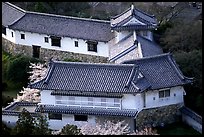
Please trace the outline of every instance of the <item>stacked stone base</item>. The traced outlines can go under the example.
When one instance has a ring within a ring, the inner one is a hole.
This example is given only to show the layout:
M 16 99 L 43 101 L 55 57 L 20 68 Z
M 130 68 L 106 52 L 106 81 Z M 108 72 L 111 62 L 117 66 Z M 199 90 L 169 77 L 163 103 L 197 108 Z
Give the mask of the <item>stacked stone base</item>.
M 46 49 L 44 48 L 40 48 L 40 52 L 39 59 L 46 60 L 53 58 L 58 60 L 71 59 L 79 60 L 83 62 L 101 63 L 107 63 L 108 61 L 108 57 L 104 57 L 91 55 L 82 54 L 70 52 L 57 50 Z M 33 53 L 33 51 L 32 46 L 26 45 L 24 45 L 16 44 L 2 37 L 2 49 L 7 52 L 11 54 L 16 55 L 20 54 L 25 55 L 31 57 L 32 57 Z
M 163 126 L 167 124 L 169 124 L 180 121 L 181 119 L 181 113 L 179 109 L 180 108 L 183 106 L 183 103 L 179 104 L 178 104 L 166 106 L 155 108 L 147 109 L 143 109 L 145 110 L 140 111 L 136 118 L 136 128 L 139 130 L 144 128 L 145 127 L 150 127 Z

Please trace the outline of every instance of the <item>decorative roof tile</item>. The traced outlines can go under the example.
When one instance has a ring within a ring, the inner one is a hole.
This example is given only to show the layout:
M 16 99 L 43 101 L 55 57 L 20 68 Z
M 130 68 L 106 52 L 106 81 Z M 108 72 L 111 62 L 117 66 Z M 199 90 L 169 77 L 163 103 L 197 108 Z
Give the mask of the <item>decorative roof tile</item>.
M 42 113 L 53 113 L 64 114 L 87 115 L 96 115 L 105 116 L 103 115 L 112 116 L 120 116 L 131 117 L 135 117 L 137 113 L 137 111 L 133 110 L 125 109 L 121 110 L 117 109 L 112 109 L 98 108 L 94 108 L 80 107 L 64 106 L 45 105 L 41 105 L 41 108 L 39 105 L 36 109 L 36 112 L 40 112 L 40 108 Z

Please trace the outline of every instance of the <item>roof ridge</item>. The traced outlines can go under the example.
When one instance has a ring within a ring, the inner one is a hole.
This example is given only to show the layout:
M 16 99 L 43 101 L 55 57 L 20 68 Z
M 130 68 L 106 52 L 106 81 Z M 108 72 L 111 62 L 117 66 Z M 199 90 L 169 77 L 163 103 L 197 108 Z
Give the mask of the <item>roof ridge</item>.
M 135 63 L 132 69 L 131 73 L 127 82 L 125 86 L 125 88 L 129 88 L 130 85 L 134 77 L 138 72 L 139 70 L 139 65 L 138 67 Z
M 22 19 L 26 14 L 26 12 L 23 16 L 15 20 L 15 21 L 11 24 L 7 26 L 12 26 L 13 25 Z
M 26 13 L 26 10 L 23 9 L 9 2 L 5 2 L 3 3 L 7 4 L 12 7 L 22 12 Z
M 76 17 L 70 16 L 61 15 L 46 13 L 37 12 L 31 11 L 27 11 L 27 14 L 33 14 L 42 15 L 56 17 L 63 18 L 74 19 L 78 20 L 76 19 L 81 20 L 90 21 L 102 23 L 110 23 L 110 21 L 102 20 L 95 19 L 85 18 Z
M 53 61 L 54 64 L 58 64 L 56 63 L 63 64 L 67 64 L 82 65 L 87 65 L 102 66 L 122 66 L 120 67 L 124 66 L 122 67 L 130 66 L 134 66 L 131 64 L 126 65 L 128 64 L 117 64 L 103 63 L 94 63 L 80 62 L 72 62 L 58 61 Z
M 149 56 L 141 58 L 128 60 L 121 62 L 121 64 L 127 62 L 137 60 L 145 60 L 149 59 L 162 57 L 167 56 L 168 56 L 172 53 L 167 52 L 169 53 L 160 54 L 151 56 Z
M 52 60 L 50 64 L 51 66 L 48 72 L 46 77 L 45 78 L 45 82 L 44 80 L 43 84 L 48 84 L 49 81 L 52 73 L 55 67 L 54 62 L 53 64 Z

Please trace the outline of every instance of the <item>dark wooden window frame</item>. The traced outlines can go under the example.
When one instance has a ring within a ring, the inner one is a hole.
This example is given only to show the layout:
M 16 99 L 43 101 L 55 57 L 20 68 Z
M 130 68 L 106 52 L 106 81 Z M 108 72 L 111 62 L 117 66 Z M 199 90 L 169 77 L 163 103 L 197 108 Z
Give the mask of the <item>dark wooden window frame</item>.
M 49 38 L 48 37 L 44 37 L 44 39 L 45 43 L 49 43 Z
M 2 25 L 2 32 L 5 36 L 6 34 L 6 27 Z
M 163 98 L 170 97 L 170 89 L 166 89 L 168 90 L 163 90 L 159 91 L 159 98 Z
M 62 120 L 62 114 L 48 113 L 48 115 L 49 121 L 50 119 L 57 120 Z
M 86 42 L 88 47 L 88 51 L 90 51 L 97 52 L 97 48 L 98 42 L 94 41 L 88 41 Z
M 61 37 L 51 36 L 50 35 L 51 41 L 51 46 L 61 47 Z
M 25 34 L 22 34 L 21 32 L 21 39 L 25 39 Z
M 75 47 L 78 47 L 78 41 L 74 41 Z
M 86 115 L 74 115 L 74 121 L 88 121 L 88 116 Z

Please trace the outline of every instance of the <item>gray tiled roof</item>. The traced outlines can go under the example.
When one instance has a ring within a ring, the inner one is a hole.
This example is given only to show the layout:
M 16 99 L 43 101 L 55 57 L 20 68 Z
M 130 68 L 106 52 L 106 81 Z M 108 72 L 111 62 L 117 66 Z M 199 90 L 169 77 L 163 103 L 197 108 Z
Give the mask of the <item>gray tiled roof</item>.
M 111 25 L 111 28 L 114 30 L 120 30 L 118 31 L 125 30 L 133 30 L 131 29 L 140 30 L 147 30 L 156 28 L 157 24 L 157 21 L 155 17 L 156 16 L 150 15 L 136 8 L 135 7 L 131 14 L 128 14 L 130 15 L 126 17 L 122 20 L 121 21 Z M 133 18 L 135 18 L 142 22 L 146 24 L 147 25 L 142 25 L 137 23 L 125 24 L 128 22 Z M 130 7 L 129 9 L 122 13 L 114 17 L 111 18 L 114 19 L 115 19 L 130 11 L 131 9 Z
M 142 59 L 131 60 L 123 62 L 123 64 L 134 64 L 138 66 L 140 71 L 144 76 L 151 86 L 150 89 L 158 89 L 170 87 L 187 84 L 192 82 L 192 79 L 184 76 L 183 75 L 172 56 L 170 53 L 165 53 L 167 54 L 155 55 L 155 56 L 140 58 Z
M 108 21 L 92 19 L 89 19 L 65 16 L 50 14 L 41 13 L 26 11 L 23 12 L 23 10 L 17 7 L 12 5 L 9 3 L 2 3 L 2 20 L 3 20 L 2 24 L 8 26 L 6 25 L 10 25 L 9 28 L 16 30 L 31 32 L 50 35 L 59 36 L 64 37 L 62 36 L 87 40 L 92 40 L 96 41 L 107 42 L 113 38 L 114 36 L 111 31 L 110 22 Z
M 151 56 L 156 55 L 162 54 L 163 53 L 162 49 L 159 45 L 154 42 L 147 39 L 139 35 L 137 35 L 137 41 L 140 42 L 141 46 L 142 53 L 143 57 Z M 124 50 L 116 55 L 109 59 L 110 62 L 113 62 L 121 58 L 126 55 L 130 52 L 137 48 L 137 46 L 138 45 L 134 44 L 133 45 Z M 132 33 L 131 35 L 133 35 Z M 130 37 L 129 35 L 128 37 Z
M 106 42 L 112 39 L 113 38 L 113 34 L 111 33 L 110 22 L 106 21 L 101 21 L 97 20 L 87 19 L 72 17 L 47 14 L 31 12 L 27 12 L 26 15 L 17 22 L 10 26 L 10 28 L 23 31 L 33 32 L 43 34 L 66 37 L 77 38 L 86 40 L 90 40 Z
M 137 39 L 141 44 L 141 48 L 143 57 L 151 56 L 156 55 L 164 53 L 163 52 L 162 48 L 157 44 L 156 43 L 145 38 L 139 35 L 137 35 Z
M 37 108 L 37 103 L 29 102 L 15 102 L 9 105 L 5 108 L 2 110 L 2 115 L 8 115 L 17 116 L 22 112 L 20 111 L 16 111 L 16 109 L 15 111 L 16 107 L 21 106 L 36 106 Z M 37 116 L 37 113 L 33 112 L 31 112 L 29 113 L 33 116 Z
M 67 114 L 90 115 L 96 115 L 105 116 L 103 115 L 112 116 L 120 116 L 131 117 L 135 117 L 137 113 L 137 111 L 131 110 L 122 109 L 124 110 L 115 109 L 111 109 L 97 108 L 78 107 L 66 106 L 65 106 L 43 105 L 43 107 L 38 106 L 36 109 L 36 112 L 40 112 L 40 107 L 41 109 L 42 107 L 42 111 L 41 112 L 48 113 L 52 113 Z
M 142 92 L 148 88 L 151 89 L 158 89 L 177 86 L 186 84 L 192 82 L 192 79 L 186 78 L 182 73 L 176 64 L 171 54 L 167 53 L 168 54 L 163 54 L 125 62 L 125 64 L 92 64 L 86 63 L 66 62 L 56 61 L 52 62 L 48 73 L 46 77 L 40 81 L 33 83 L 28 86 L 31 88 L 35 88 L 43 90 L 50 90 L 73 91 L 91 92 L 112 93 L 133 93 Z M 139 79 L 136 73 L 140 72 L 144 77 Z
M 134 73 L 132 75 L 132 71 L 134 67 L 134 65 L 120 64 L 95 64 L 83 63 L 69 62 L 53 61 L 55 62 L 51 62 L 51 65 L 47 76 L 42 80 L 38 82 L 28 85 L 32 88 L 42 89 L 49 90 L 73 91 L 93 92 L 110 93 L 131 93 L 142 92 L 138 90 L 131 84 L 129 88 L 125 88 L 126 84 L 128 80 Z
M 25 12 L 21 9 L 9 3 L 2 2 L 2 25 L 7 26 L 12 24 L 19 19 L 25 15 Z

